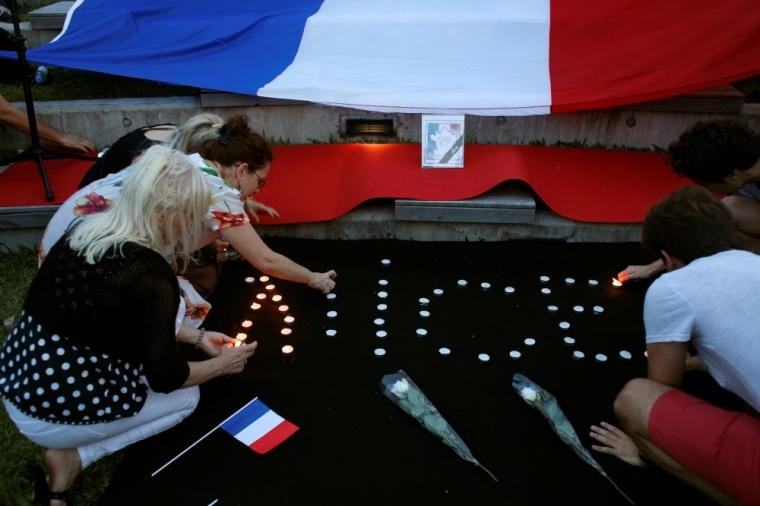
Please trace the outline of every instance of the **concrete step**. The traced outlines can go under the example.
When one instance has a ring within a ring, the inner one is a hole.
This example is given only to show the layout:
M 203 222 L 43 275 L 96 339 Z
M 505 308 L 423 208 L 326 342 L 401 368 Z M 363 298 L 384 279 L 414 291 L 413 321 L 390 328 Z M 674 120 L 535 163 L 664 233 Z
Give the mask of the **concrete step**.
M 74 1 L 61 1 L 29 12 L 29 18 L 32 30 L 62 30 L 68 12 L 74 4 Z

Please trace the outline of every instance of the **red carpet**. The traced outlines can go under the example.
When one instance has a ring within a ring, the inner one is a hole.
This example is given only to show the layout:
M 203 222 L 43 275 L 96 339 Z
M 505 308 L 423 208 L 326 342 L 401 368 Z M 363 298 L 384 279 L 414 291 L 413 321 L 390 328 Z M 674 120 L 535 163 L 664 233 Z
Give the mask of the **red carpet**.
M 375 198 L 408 198 L 422 200 L 461 200 L 482 194 L 502 182 L 513 179 L 525 181 L 554 212 L 570 219 L 589 222 L 625 223 L 642 221 L 651 205 L 687 181 L 676 177 L 664 163 L 664 155 L 634 152 L 503 145 L 465 145 L 465 169 L 421 169 L 420 144 L 328 144 L 317 145 L 277 146 L 267 185 L 257 197 L 264 203 L 277 209 L 282 217 L 276 221 L 262 216 L 262 223 L 279 224 L 324 221 L 339 217 L 363 202 Z M 43 188 L 34 162 L 13 165 L 0 175 L 3 207 L 46 205 Z M 63 202 L 74 190 L 92 162 L 75 160 L 49 160 L 46 166 L 57 203 Z

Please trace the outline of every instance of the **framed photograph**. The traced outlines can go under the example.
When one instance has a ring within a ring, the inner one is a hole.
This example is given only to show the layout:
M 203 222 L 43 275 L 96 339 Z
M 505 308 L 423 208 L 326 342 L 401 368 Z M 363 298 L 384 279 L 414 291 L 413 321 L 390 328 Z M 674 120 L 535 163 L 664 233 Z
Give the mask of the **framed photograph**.
M 465 115 L 422 115 L 422 168 L 462 168 L 464 164 L 464 142 L 465 138 L 464 131 Z

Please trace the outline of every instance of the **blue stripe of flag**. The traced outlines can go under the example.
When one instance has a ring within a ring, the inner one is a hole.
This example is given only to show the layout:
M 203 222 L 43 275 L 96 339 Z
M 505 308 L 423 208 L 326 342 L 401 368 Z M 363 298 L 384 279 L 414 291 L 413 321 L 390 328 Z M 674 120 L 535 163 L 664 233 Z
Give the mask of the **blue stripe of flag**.
M 270 410 L 267 406 L 257 399 L 229 420 L 222 425 L 222 429 L 234 436 L 250 425 Z

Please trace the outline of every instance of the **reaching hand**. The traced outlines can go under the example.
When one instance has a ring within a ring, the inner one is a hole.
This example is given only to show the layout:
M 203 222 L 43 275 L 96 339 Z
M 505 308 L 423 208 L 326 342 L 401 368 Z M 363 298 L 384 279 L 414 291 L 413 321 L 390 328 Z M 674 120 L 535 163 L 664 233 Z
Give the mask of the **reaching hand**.
M 308 286 L 315 289 L 321 290 L 325 295 L 335 288 L 336 284 L 333 280 L 337 277 L 336 271 L 332 270 L 325 273 L 313 273 L 312 280 L 308 282 Z
M 72 134 L 63 134 L 58 143 L 65 147 L 82 151 L 86 152 L 90 152 L 95 151 L 95 147 L 93 143 L 86 139 Z
M 206 353 L 211 358 L 218 356 L 221 348 L 227 343 L 234 343 L 236 340 L 219 332 L 211 331 L 206 331 L 200 345 L 200 349 Z
M 601 422 L 602 427 L 591 426 L 590 436 L 601 443 L 606 446 L 591 445 L 593 450 L 614 456 L 635 467 L 647 467 L 647 464 L 639 458 L 639 449 L 630 437 L 621 430 L 605 422 Z
M 237 374 L 243 370 L 248 358 L 253 355 L 257 347 L 257 341 L 250 344 L 245 344 L 239 347 L 235 347 L 233 343 L 220 347 L 219 354 L 215 359 L 219 365 L 219 375 Z
M 279 218 L 280 216 L 278 212 L 274 209 L 250 198 L 246 200 L 245 205 L 249 215 L 258 223 L 260 222 L 258 214 L 267 214 L 274 218 Z
M 630 265 L 623 271 L 618 274 L 618 280 L 622 283 L 635 282 L 650 278 L 664 269 L 664 262 L 660 259 L 648 265 Z

